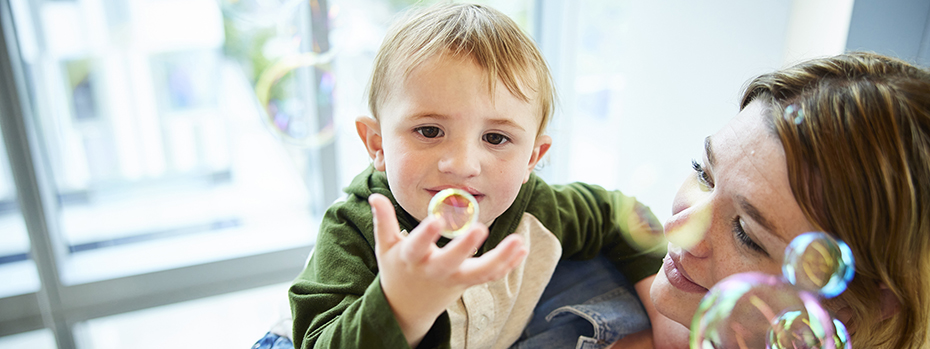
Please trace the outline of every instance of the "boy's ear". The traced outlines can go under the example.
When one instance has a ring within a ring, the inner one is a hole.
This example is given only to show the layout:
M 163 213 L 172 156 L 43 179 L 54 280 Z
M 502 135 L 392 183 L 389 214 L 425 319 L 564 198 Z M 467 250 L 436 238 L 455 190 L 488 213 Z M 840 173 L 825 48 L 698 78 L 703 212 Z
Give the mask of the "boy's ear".
M 374 118 L 366 116 L 361 116 L 356 119 L 356 126 L 358 134 L 364 144 L 369 155 L 376 170 L 381 171 L 385 170 L 384 154 L 382 144 L 382 139 L 380 127 L 380 123 Z
M 552 145 L 552 140 L 550 136 L 546 135 L 541 135 L 536 138 L 534 146 L 533 152 L 530 158 L 525 176 L 523 180 L 523 184 L 527 182 L 531 173 L 538 163 L 544 156 Z

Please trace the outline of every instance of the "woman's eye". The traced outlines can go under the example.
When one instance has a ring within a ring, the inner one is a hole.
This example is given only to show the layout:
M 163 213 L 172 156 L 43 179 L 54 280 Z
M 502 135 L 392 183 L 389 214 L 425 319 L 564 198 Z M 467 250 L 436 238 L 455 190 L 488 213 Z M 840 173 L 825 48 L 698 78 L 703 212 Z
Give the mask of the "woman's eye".
M 503 135 L 496 133 L 488 133 L 483 136 L 484 141 L 494 145 L 499 145 L 509 141 L 509 138 Z
M 713 180 L 709 175 L 703 168 L 701 164 L 699 164 L 696 160 L 692 160 L 692 167 L 695 172 L 700 183 L 707 188 L 713 188 L 714 184 Z
M 770 256 L 765 249 L 753 240 L 746 232 L 741 221 L 740 217 L 736 217 L 733 222 L 732 225 L 733 232 L 738 241 L 745 246 L 754 251 L 762 254 L 766 256 Z
M 434 138 L 438 137 L 442 135 L 442 131 L 437 127 L 429 126 L 425 126 L 423 127 L 419 127 L 415 129 L 418 133 L 427 138 Z

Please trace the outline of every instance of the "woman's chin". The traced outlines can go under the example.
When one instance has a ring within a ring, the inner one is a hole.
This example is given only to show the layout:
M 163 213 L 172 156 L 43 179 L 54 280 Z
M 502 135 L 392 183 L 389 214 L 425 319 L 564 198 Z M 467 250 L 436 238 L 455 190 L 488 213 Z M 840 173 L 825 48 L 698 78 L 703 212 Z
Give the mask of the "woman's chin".
M 686 327 L 690 327 L 694 315 L 697 310 L 698 306 L 703 295 L 683 291 L 678 289 L 669 283 L 665 273 L 659 272 L 652 285 L 650 292 L 650 296 L 658 312 L 670 319 L 681 324 Z

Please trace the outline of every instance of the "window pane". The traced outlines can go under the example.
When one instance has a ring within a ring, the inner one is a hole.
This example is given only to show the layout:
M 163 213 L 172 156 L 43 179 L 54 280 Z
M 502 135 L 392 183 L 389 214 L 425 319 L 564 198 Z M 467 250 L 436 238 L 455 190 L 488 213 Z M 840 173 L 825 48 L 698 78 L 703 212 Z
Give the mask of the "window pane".
M 19 348 L 42 349 L 55 349 L 57 346 L 53 335 L 51 331 L 47 329 L 28 332 L 8 336 L 0 337 L 0 348 Z
M 167 348 L 179 347 L 188 348 L 249 348 L 279 321 L 289 317 L 289 307 L 287 299 L 288 284 L 277 284 L 269 286 L 223 295 L 90 320 L 77 326 L 77 337 L 87 340 L 78 347 L 82 349 Z
M 319 187 L 317 148 L 287 145 L 269 131 L 253 89 L 252 75 L 227 53 L 231 39 L 219 2 L 214 0 L 60 1 L 36 1 L 16 0 L 12 2 L 40 143 L 40 160 L 47 165 L 57 200 L 56 211 L 50 213 L 69 254 L 63 257 L 62 276 L 65 285 L 303 245 L 311 243 L 322 198 L 310 190 Z M 298 24 L 308 19 L 306 6 L 283 21 Z M 261 28 L 250 28 L 241 35 L 262 36 Z M 295 96 L 291 101 L 309 100 L 309 94 Z M 262 51 L 252 47 L 246 54 L 261 55 Z
M 30 248 L 28 235 L 20 208 L 17 201 L 16 191 L 4 143 L 0 137 L 0 279 L 5 281 L 0 283 L 0 297 L 5 297 L 38 291 L 40 283 L 35 265 L 31 259 L 29 252 Z
M 61 274 L 66 285 L 311 243 L 319 216 L 355 174 L 367 165 L 367 158 L 355 134 L 354 117 L 365 114 L 364 91 L 372 58 L 395 14 L 414 1 L 389 2 L 349 0 L 332 2 L 228 0 L 49 1 L 12 0 L 12 5 L 40 141 L 42 162 L 47 165 L 59 205 L 50 215 L 67 247 Z M 493 1 L 525 26 L 531 20 L 532 0 L 517 2 Z M 333 47 L 321 57 L 308 53 Z

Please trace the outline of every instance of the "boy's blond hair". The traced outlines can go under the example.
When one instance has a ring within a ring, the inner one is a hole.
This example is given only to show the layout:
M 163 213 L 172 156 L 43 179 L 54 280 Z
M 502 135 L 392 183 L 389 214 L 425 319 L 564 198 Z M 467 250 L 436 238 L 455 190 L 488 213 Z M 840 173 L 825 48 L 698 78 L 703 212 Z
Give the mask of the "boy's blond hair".
M 538 134 L 542 135 L 554 109 L 555 94 L 550 74 L 544 59 L 532 40 L 521 30 L 513 20 L 497 10 L 474 4 L 441 4 L 414 11 L 392 26 L 375 59 L 369 91 L 369 107 L 373 117 L 379 119 L 378 108 L 388 97 L 393 86 L 397 85 L 398 77 L 405 79 L 411 72 L 425 61 L 435 56 L 446 54 L 456 57 L 469 57 L 487 72 L 489 90 L 492 96 L 498 78 L 510 93 L 521 100 L 529 102 L 533 98 L 537 99 L 539 120 Z

